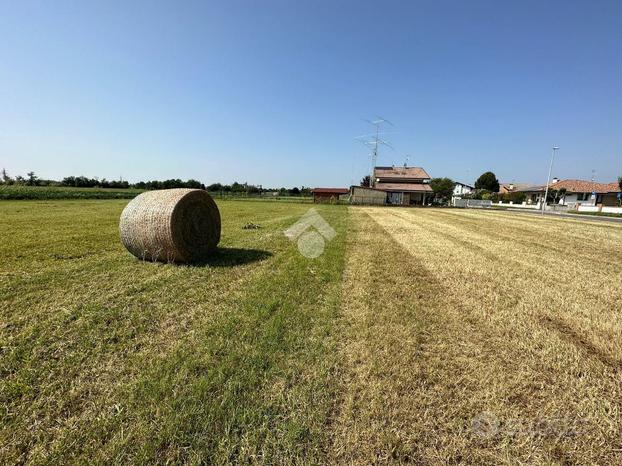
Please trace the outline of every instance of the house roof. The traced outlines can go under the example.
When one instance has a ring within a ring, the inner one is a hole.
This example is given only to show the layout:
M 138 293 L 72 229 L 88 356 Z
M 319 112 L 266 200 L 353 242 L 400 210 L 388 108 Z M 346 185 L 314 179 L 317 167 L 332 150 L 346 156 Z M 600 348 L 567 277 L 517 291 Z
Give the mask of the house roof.
M 374 187 L 379 190 L 387 191 L 402 192 L 434 192 L 429 184 L 417 183 L 391 183 L 377 182 Z
M 323 194 L 345 194 L 349 192 L 349 188 L 316 188 L 312 189 L 313 194 L 314 193 Z
M 351 190 L 355 188 L 367 190 L 371 190 L 382 191 L 382 190 L 375 187 L 362 186 L 358 185 L 353 185 L 350 187 L 350 191 Z
M 473 189 L 474 189 L 474 186 L 464 183 L 460 182 L 455 182 L 455 185 L 459 185 Z
M 620 186 L 616 183 L 597 183 L 587 180 L 582 180 L 570 179 L 568 180 L 562 180 L 549 184 L 549 189 L 553 189 L 558 190 L 564 188 L 567 192 L 574 193 L 588 193 L 595 192 L 600 194 L 614 192 L 620 192 Z M 530 192 L 542 192 L 546 190 L 546 185 L 542 185 L 540 186 L 534 186 L 522 189 L 517 189 L 517 191 Z
M 430 177 L 424 169 L 420 167 L 413 167 L 394 166 L 390 167 L 374 167 L 374 177 L 377 178 L 406 179 L 429 179 Z
M 530 183 L 519 183 L 510 182 L 506 183 L 500 183 L 500 187 L 499 192 L 503 192 L 503 190 L 508 191 L 506 192 L 520 191 L 529 188 L 533 187 L 534 185 Z M 512 189 L 510 189 L 510 186 L 512 186 Z
M 613 183 L 609 183 L 605 184 L 605 189 L 607 189 L 608 190 L 604 192 L 614 193 L 621 192 L 621 191 L 619 183 L 615 182 L 611 182 Z

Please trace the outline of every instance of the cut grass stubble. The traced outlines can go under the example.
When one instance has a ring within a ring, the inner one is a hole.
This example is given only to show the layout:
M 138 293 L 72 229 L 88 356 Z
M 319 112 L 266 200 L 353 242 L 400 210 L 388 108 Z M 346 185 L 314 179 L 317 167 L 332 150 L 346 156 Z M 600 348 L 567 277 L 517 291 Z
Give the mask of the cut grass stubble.
M 9 243 L 3 243 L 0 297 L 2 305 L 2 360 L 0 462 L 122 463 L 157 462 L 224 464 L 230 462 L 279 463 L 318 462 L 325 444 L 325 419 L 335 397 L 330 377 L 337 357 L 329 338 L 337 314 L 346 219 L 342 208 L 321 212 L 339 233 L 318 260 L 306 260 L 282 233 L 307 210 L 307 206 L 247 203 L 228 203 L 221 207 L 224 219 L 221 255 L 205 267 L 184 267 L 139 262 L 124 251 L 118 240 L 117 222 L 123 203 L 90 201 L 81 203 L 4 203 L 2 228 L 11 232 Z M 241 230 L 248 219 L 262 225 L 260 230 Z M 11 251 L 24 251 L 18 259 Z
M 267 463 L 271 464 L 470 463 L 620 463 L 622 362 L 620 306 L 622 295 L 622 226 L 516 216 L 508 213 L 417 209 L 349 208 L 319 205 L 319 212 L 338 233 L 318 259 L 307 260 L 282 233 L 307 211 L 308 205 L 248 202 L 222 202 L 223 234 L 221 253 L 202 268 L 137 262 L 124 251 L 118 240 L 117 223 L 124 201 L 28 202 L 0 203 L 0 227 L 5 235 L 0 246 L 0 402 L 0 463 Z M 261 225 L 261 229 L 242 230 L 248 221 Z M 491 429 L 482 428 L 481 419 L 493 420 Z
M 519 462 L 552 463 L 619 463 L 621 376 L 620 318 L 621 276 L 619 269 L 622 228 L 545 219 L 536 220 L 504 214 L 365 208 L 352 210 L 351 225 L 358 225 L 358 241 L 349 240 L 345 278 L 346 288 L 357 290 L 345 298 L 344 310 L 349 318 L 345 331 L 344 350 L 349 362 L 343 390 L 346 394 L 334 437 L 336 462 L 394 461 L 492 463 Z M 493 421 L 492 430 L 476 429 L 482 417 Z

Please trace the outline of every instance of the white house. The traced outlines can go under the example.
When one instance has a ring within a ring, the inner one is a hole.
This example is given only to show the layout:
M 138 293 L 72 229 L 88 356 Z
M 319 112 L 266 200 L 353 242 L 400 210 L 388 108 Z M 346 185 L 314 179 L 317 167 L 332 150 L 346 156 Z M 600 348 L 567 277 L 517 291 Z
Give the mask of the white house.
M 462 199 L 463 195 L 469 194 L 473 192 L 475 188 L 473 186 L 465 184 L 466 183 L 456 182 L 454 188 L 452 196 L 452 205 L 455 204 L 455 199 Z
M 557 204 L 574 208 L 581 206 L 591 206 L 596 207 L 597 205 L 610 206 L 616 206 L 618 203 L 617 193 L 619 193 L 620 189 L 617 183 L 600 183 L 584 180 L 559 180 L 555 177 L 549 185 L 549 191 L 555 195 Z M 526 194 L 528 204 L 537 204 L 542 201 L 546 189 L 546 185 L 517 190 Z

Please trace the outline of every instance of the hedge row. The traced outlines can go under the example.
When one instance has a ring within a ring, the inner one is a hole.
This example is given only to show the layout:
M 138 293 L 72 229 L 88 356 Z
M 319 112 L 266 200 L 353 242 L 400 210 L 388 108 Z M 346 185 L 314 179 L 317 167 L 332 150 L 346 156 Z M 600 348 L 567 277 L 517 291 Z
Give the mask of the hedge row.
M 0 200 L 18 200 L 31 199 L 35 200 L 58 199 L 130 199 L 142 192 L 141 190 L 125 189 L 85 188 L 57 187 L 40 187 L 13 185 L 2 185 L 0 188 Z

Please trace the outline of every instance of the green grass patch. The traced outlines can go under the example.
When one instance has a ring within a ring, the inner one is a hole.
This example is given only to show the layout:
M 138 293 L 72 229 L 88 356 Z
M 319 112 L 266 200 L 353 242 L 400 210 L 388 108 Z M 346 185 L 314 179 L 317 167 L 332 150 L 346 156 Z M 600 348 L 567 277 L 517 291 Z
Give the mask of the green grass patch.
M 5 234 L 0 247 L 0 463 L 207 463 L 321 463 L 325 460 L 326 430 L 335 397 L 332 379 L 337 363 L 334 330 L 339 305 L 348 209 L 337 206 L 320 206 L 316 208 L 338 233 L 318 259 L 305 259 L 282 232 L 307 211 L 309 205 L 247 202 L 220 203 L 223 226 L 222 249 L 210 265 L 199 267 L 140 262 L 124 250 L 118 239 L 118 218 L 125 201 L 85 201 L 5 202 L 0 205 L 0 228 Z M 241 229 L 249 221 L 262 226 L 256 230 Z
M 570 214 L 585 215 L 599 216 L 608 217 L 613 217 L 622 218 L 622 214 L 617 213 L 597 212 L 583 212 L 571 210 L 570 210 L 566 212 Z
M 100 188 L 77 188 L 73 187 L 39 186 L 6 185 L 0 185 L 0 200 L 27 200 L 25 199 L 38 200 L 69 199 L 130 199 L 142 192 L 142 190 L 130 189 Z

